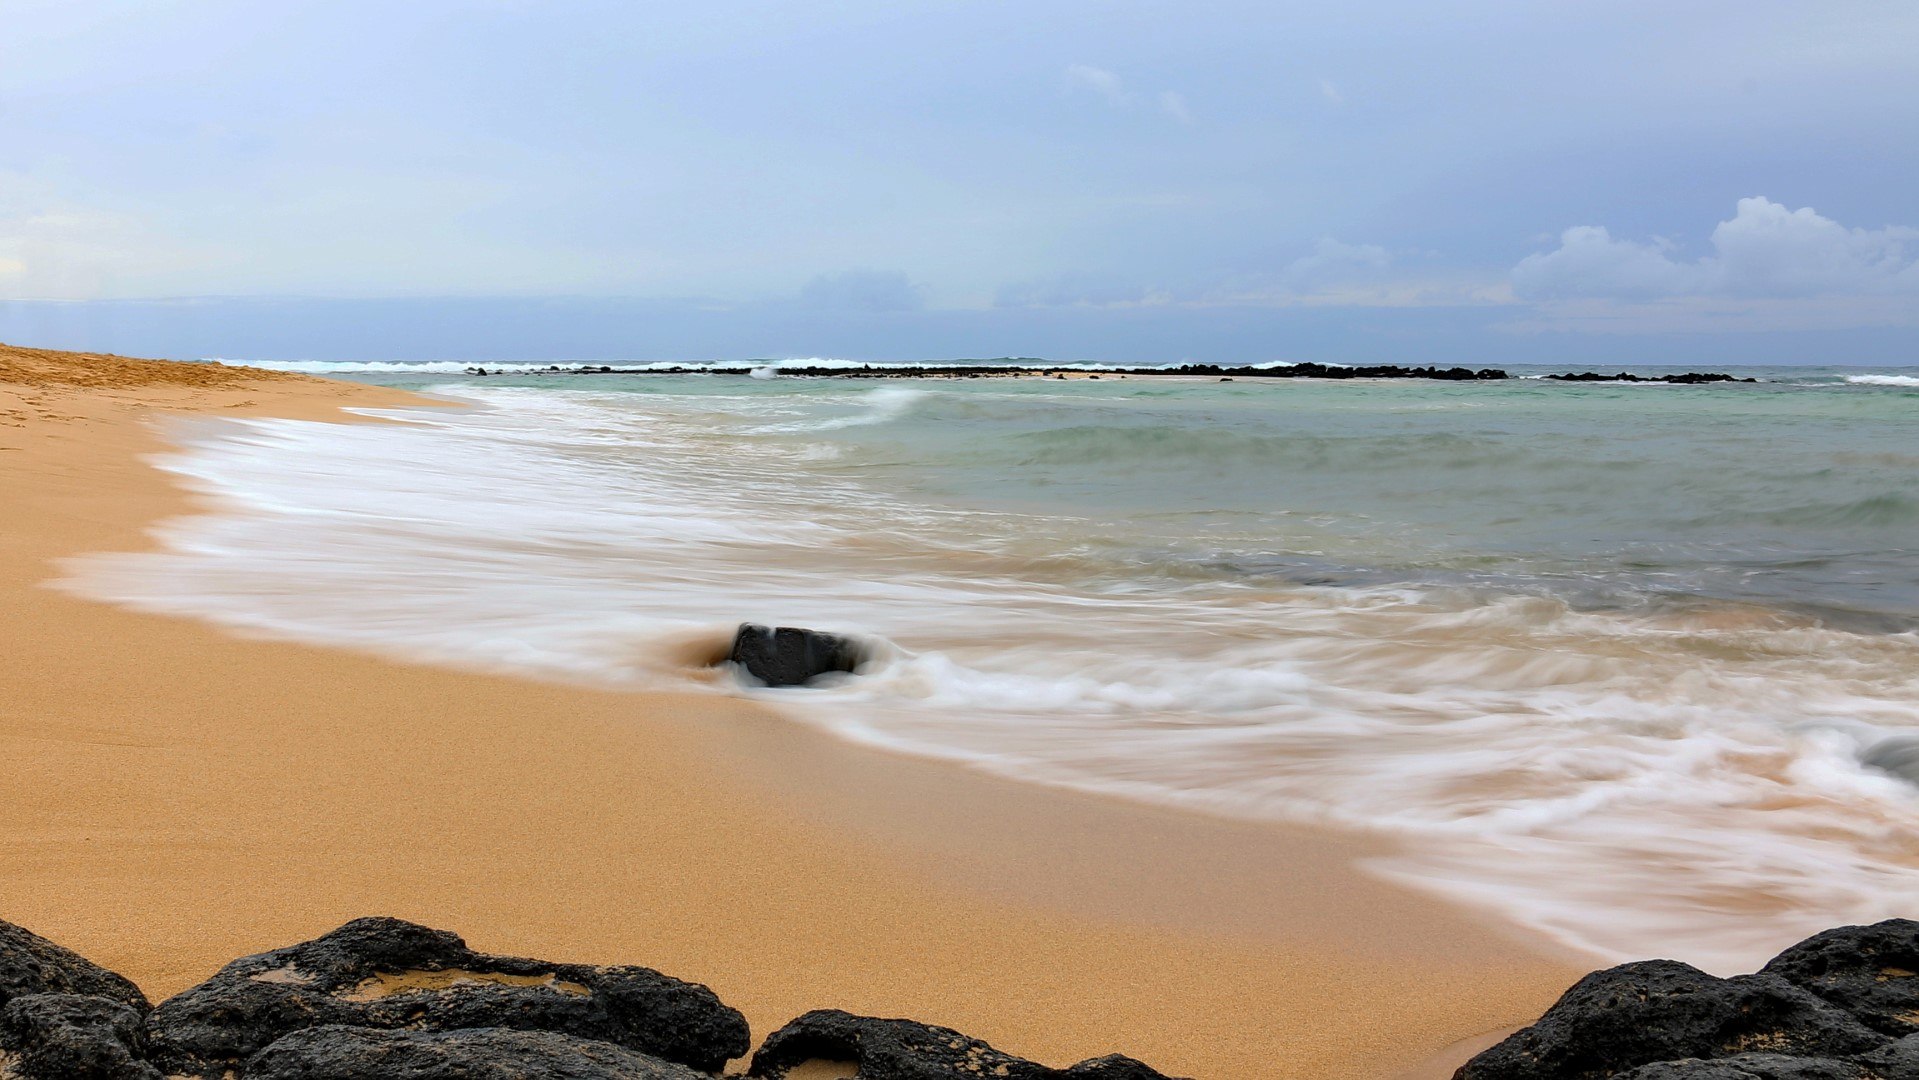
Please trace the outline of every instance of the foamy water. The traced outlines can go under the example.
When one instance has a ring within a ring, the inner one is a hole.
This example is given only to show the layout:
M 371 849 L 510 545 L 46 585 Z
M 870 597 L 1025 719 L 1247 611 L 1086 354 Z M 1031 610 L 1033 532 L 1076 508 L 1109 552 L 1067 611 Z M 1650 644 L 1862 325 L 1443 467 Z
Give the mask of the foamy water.
M 91 596 L 264 633 L 458 666 L 623 687 L 688 684 L 673 660 L 688 639 L 719 640 L 741 619 L 854 630 L 887 644 L 862 676 L 822 690 L 750 691 L 839 736 L 1019 777 L 1254 819 L 1339 822 L 1402 836 L 1405 852 L 1377 870 L 1491 909 L 1603 957 L 1668 956 L 1740 971 L 1809 931 L 1913 911 L 1919 892 L 1919 788 L 1861 762 L 1885 741 L 1919 734 L 1919 394 L 1856 374 L 1747 388 L 1526 384 L 890 383 L 679 377 L 486 380 L 441 389 L 473 403 L 470 412 L 398 412 L 399 424 L 341 426 L 261 419 L 197 424 L 162 465 L 219 502 L 219 512 L 168 523 L 160 552 L 77 559 L 66 585 Z

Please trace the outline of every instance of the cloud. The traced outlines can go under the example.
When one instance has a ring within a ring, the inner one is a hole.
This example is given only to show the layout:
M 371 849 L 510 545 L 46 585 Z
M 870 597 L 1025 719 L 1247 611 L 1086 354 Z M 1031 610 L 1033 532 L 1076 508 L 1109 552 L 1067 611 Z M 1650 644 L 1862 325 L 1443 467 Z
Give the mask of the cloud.
M 1075 64 L 1066 68 L 1065 75 L 1070 86 L 1089 91 L 1117 105 L 1126 104 L 1130 99 L 1119 76 L 1111 71 L 1087 65 Z
M 1182 124 L 1192 124 L 1193 118 L 1184 95 L 1172 90 L 1165 90 L 1150 99 L 1127 89 L 1121 77 L 1113 71 L 1089 65 L 1075 64 L 1065 68 L 1064 76 L 1069 91 L 1091 94 L 1118 108 L 1131 109 L 1149 106 L 1157 112 Z
M 1318 87 L 1321 94 L 1325 99 L 1334 104 L 1343 104 L 1344 97 L 1335 84 L 1328 80 L 1323 78 L 1319 80 Z
M 1318 240 L 1312 253 L 1296 259 L 1288 265 L 1283 275 L 1284 279 L 1296 287 L 1304 289 L 1371 276 L 1391 265 L 1393 256 L 1381 246 L 1348 244 L 1329 237 Z
M 1870 230 L 1845 227 L 1807 207 L 1794 210 L 1761 196 L 1738 200 L 1734 217 L 1719 223 L 1710 236 L 1712 253 L 1689 261 L 1678 255 L 1676 245 L 1659 237 L 1646 241 L 1616 238 L 1603 226 L 1576 226 L 1563 231 L 1557 249 L 1525 257 L 1511 272 L 1514 293 L 1522 299 L 1545 301 L 1584 300 L 1647 301 L 1687 297 L 1746 299 L 1871 296 L 1919 292 L 1919 261 L 1907 255 L 1907 243 L 1919 239 L 1919 230 L 1899 227 Z
M 920 310 L 925 305 L 921 287 L 911 281 L 904 272 L 859 270 L 815 277 L 800 289 L 799 299 L 802 305 L 826 311 L 857 312 L 900 312 Z
M 1122 307 L 1167 303 L 1174 298 L 1164 290 L 1100 274 L 1067 274 L 1047 280 L 1011 283 L 999 288 L 993 304 L 998 308 Z
M 1394 253 L 1379 245 L 1348 243 L 1328 236 L 1317 240 L 1311 250 L 1276 269 L 1171 285 L 1150 285 L 1106 274 L 1068 274 L 1050 279 L 1009 284 L 998 291 L 995 308 L 1095 307 L 1100 308 L 1172 307 L 1193 309 L 1252 308 L 1443 308 L 1512 304 L 1513 298 L 1506 283 L 1479 275 L 1401 269 Z

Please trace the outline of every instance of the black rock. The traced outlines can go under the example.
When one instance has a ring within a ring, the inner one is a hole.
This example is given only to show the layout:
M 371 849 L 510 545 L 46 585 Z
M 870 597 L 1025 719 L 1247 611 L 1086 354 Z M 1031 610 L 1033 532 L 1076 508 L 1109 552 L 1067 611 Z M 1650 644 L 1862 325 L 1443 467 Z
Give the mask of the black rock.
M 284 1036 L 249 1059 L 240 1075 L 247 1080 L 550 1080 L 711 1080 L 707 1075 L 687 1067 L 600 1041 L 540 1031 L 487 1028 L 439 1032 L 381 1030 L 321 1025 Z
M 1919 784 L 1919 738 L 1908 736 L 1896 736 L 1877 742 L 1861 755 L 1861 763 L 1901 778 L 1911 783 Z
M 1912 1035 L 1897 1040 L 1860 1056 L 1855 1059 L 1874 1080 L 1919 1080 L 1919 1035 Z
M 1550 1077 L 1577 1080 L 1605 1077 L 1647 1064 L 1693 1058 L 1713 1059 L 1760 1052 L 1806 1057 L 1845 1057 L 1874 1049 L 1887 1039 L 1849 1014 L 1772 973 L 1720 979 L 1678 961 L 1656 960 L 1632 963 L 1589 974 L 1573 986 L 1538 1022 L 1473 1058 L 1455 1074 L 1455 1080 L 1514 1080 Z
M 0 1012 L 0 1074 L 12 1080 L 161 1080 L 161 1073 L 145 1060 L 146 1044 L 142 1014 L 122 1001 L 97 996 L 67 994 L 27 994 L 13 997 Z
M 73 994 L 98 996 L 123 1003 L 142 1013 L 151 1008 L 145 996 L 130 980 L 95 964 L 80 955 L 13 924 L 0 920 L 0 1006 L 16 995 L 39 994 Z
M 1115 1055 L 1085 1061 L 1061 1071 L 997 1051 L 986 1043 L 950 1029 L 904 1020 L 863 1017 L 836 1010 L 817 1010 L 797 1018 L 770 1035 L 753 1057 L 747 1076 L 780 1080 L 793 1068 L 810 1061 L 850 1062 L 857 1065 L 856 1080 L 963 1080 L 992 1077 L 1008 1080 L 1169 1080 L 1162 1074 L 1131 1058 Z
M 1919 921 L 1894 919 L 1866 926 L 1845 926 L 1822 932 L 1785 950 L 1764 967 L 1761 973 L 1778 976 L 1849 1012 L 1874 1029 L 1895 1037 L 1919 1033 Z
M 1865 1080 L 1869 1075 L 1857 1065 L 1826 1058 L 1806 1058 L 1760 1053 L 1710 1060 L 1695 1058 L 1647 1065 L 1619 1075 L 1618 1080 Z
M 856 639 L 801 628 L 781 627 L 776 629 L 748 622 L 739 627 L 729 659 L 768 686 L 801 685 L 820 675 L 835 672 L 853 672 L 868 652 Z
M 457 935 L 394 919 L 365 917 L 313 941 L 234 961 L 206 982 L 160 1004 L 147 1021 L 154 1059 L 168 1074 L 218 1077 L 285 1035 L 301 1029 L 325 1025 L 429 1031 L 493 1027 L 552 1032 L 599 1040 L 711 1073 L 748 1050 L 747 1021 L 707 989 L 640 967 L 597 967 L 482 954 L 469 950 Z

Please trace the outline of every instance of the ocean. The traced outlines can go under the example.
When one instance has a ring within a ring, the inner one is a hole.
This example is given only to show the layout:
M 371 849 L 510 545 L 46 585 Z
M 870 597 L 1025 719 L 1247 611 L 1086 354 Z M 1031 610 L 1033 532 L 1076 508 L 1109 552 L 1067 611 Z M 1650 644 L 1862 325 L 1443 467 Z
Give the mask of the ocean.
M 77 558 L 62 585 L 92 597 L 264 634 L 479 670 L 622 688 L 672 687 L 753 696 L 839 737 L 1019 778 L 1241 818 L 1341 825 L 1395 836 L 1399 853 L 1370 867 L 1611 960 L 1667 955 L 1729 973 L 1825 926 L 1910 914 L 1919 890 L 1919 764 L 1919 731 L 1919 369 L 1725 368 L 1758 383 L 1693 386 L 1605 383 L 1162 379 L 802 380 L 763 362 L 753 376 L 555 374 L 491 362 L 487 379 L 449 363 L 272 365 L 430 392 L 464 408 L 384 411 L 388 424 L 338 425 L 263 419 L 181 422 L 161 467 L 213 500 L 213 511 L 164 524 L 156 551 Z M 756 689 L 688 667 L 747 620 L 870 635 L 879 653 L 861 674 L 817 689 Z

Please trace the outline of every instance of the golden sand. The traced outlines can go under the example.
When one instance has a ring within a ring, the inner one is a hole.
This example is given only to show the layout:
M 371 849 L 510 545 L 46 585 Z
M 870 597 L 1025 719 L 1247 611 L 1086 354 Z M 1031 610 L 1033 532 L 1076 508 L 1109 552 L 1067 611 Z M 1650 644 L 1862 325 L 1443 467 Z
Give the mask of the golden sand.
M 236 638 L 195 622 L 121 611 L 44 588 L 62 555 L 141 547 L 147 526 L 193 507 L 141 458 L 162 446 L 152 420 L 170 412 L 347 419 L 338 409 L 418 401 L 398 392 L 289 374 L 0 348 L 0 914 L 132 977 L 156 1000 L 201 980 L 229 959 L 312 937 L 359 915 L 389 914 L 461 932 L 475 948 L 568 962 L 642 964 L 710 985 L 761 1034 L 808 1008 L 833 1007 L 944 1024 L 1053 1065 L 1122 1050 L 1171 1073 L 1199 1077 L 1396 1077 L 1446 1046 L 1535 1017 L 1581 969 L 1578 961 L 1353 869 L 1354 858 L 1382 850 L 1376 839 L 1235 823 L 1014 784 L 833 742 L 750 701 L 704 693 L 622 694 L 409 666 L 349 653 Z

